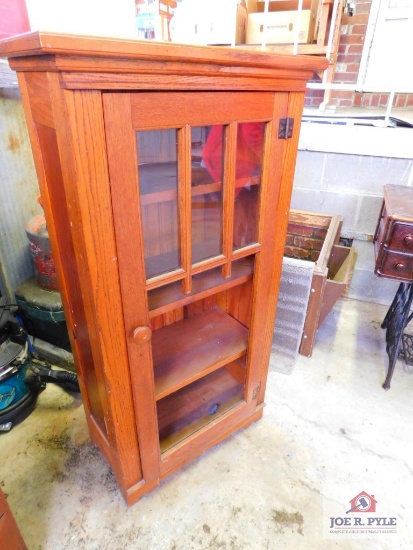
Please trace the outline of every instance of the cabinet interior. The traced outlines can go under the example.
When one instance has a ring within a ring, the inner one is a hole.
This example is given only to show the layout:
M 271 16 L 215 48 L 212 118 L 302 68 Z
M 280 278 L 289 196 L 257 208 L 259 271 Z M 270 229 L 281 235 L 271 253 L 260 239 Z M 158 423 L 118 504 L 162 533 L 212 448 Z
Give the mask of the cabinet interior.
M 222 284 L 221 290 L 203 297 L 203 291 L 198 295 L 185 298 L 189 303 L 180 306 L 180 301 L 170 304 L 168 310 L 151 318 L 152 334 L 152 351 L 160 444 L 161 452 L 165 451 L 197 431 L 244 400 L 247 355 L 251 309 L 253 257 L 242 260 L 234 271 L 232 280 Z M 220 275 L 206 272 L 198 275 L 199 288 L 211 284 Z M 159 294 L 161 289 L 155 289 L 148 294 Z M 164 289 L 165 294 L 174 294 L 172 289 Z

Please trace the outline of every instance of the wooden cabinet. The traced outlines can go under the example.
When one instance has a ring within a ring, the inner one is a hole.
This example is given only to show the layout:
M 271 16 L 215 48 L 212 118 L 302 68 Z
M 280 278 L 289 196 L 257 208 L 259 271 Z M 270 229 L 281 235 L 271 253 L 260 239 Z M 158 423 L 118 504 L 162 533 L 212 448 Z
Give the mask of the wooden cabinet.
M 91 437 L 109 460 L 124 498 L 130 504 L 157 485 L 159 481 L 231 433 L 261 417 L 262 412 L 297 145 L 306 81 L 327 63 L 323 60 L 226 49 L 34 33 L 2 42 L 0 53 L 9 57 L 11 66 L 17 70 L 54 254 Z

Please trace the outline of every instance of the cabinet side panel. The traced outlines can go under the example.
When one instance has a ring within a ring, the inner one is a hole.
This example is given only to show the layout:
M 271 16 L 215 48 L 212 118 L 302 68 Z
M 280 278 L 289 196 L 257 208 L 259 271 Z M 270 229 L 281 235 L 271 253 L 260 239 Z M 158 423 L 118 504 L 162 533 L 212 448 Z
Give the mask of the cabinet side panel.
M 59 256 L 62 267 L 62 276 L 65 280 L 65 286 L 70 306 L 70 315 L 66 314 L 73 349 L 76 345 L 76 364 L 78 372 L 86 387 L 86 399 L 92 416 L 102 431 L 106 434 L 102 404 L 99 394 L 99 389 L 92 355 L 80 288 L 78 269 L 76 265 L 64 190 L 55 130 L 37 123 L 36 128 L 42 156 L 46 180 L 48 184 L 48 192 L 53 218 L 54 229 L 58 243 L 57 255 Z M 50 217 L 48 215 L 48 226 Z
M 82 319 L 82 302 L 77 277 L 78 276 L 66 207 L 66 200 L 62 178 L 62 172 L 54 127 L 50 94 L 47 85 L 47 74 L 32 73 L 28 74 L 18 73 L 19 84 L 37 173 L 48 230 L 54 257 L 70 340 L 78 372 L 80 376 L 79 380 L 89 428 L 93 438 L 100 445 L 107 456 L 110 454 L 100 395 L 93 374 L 93 364 L 90 357 L 90 349 L 87 331 Z M 85 365 L 90 374 L 92 391 L 89 397 L 86 379 L 83 370 Z M 37 92 L 42 95 L 41 108 L 36 97 Z M 85 348 L 81 350 L 81 342 L 85 344 Z
M 142 476 L 129 369 L 126 347 L 116 248 L 114 234 L 101 94 L 97 92 L 68 92 L 61 90 L 59 76 L 50 73 L 49 77 L 59 152 L 61 158 L 65 191 L 77 265 L 83 267 L 79 280 L 94 362 L 102 399 L 110 449 L 111 465 L 114 470 L 118 484 L 126 499 L 128 489 L 141 480 Z

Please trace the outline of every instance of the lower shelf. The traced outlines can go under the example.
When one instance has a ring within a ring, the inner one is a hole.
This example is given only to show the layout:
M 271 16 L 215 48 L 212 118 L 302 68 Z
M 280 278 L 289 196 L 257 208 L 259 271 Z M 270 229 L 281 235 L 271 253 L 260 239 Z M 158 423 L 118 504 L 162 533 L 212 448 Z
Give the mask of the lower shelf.
M 244 384 L 239 382 L 245 379 L 245 367 L 237 361 L 233 361 L 228 365 L 177 391 L 158 401 L 157 408 L 158 422 L 161 452 L 164 452 L 196 432 L 243 401 L 244 397 Z

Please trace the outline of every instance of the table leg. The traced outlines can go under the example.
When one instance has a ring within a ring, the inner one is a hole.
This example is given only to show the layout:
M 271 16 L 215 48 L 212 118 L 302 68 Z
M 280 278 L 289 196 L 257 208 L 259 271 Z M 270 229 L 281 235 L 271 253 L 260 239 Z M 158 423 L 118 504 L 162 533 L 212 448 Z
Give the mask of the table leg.
M 387 375 L 382 387 L 387 390 L 389 389 L 395 366 L 399 353 L 404 330 L 410 319 L 409 314 L 413 298 L 413 284 L 401 283 L 398 289 L 394 299 L 388 311 L 382 324 L 382 328 L 386 328 L 386 349 L 389 359 L 389 365 Z

